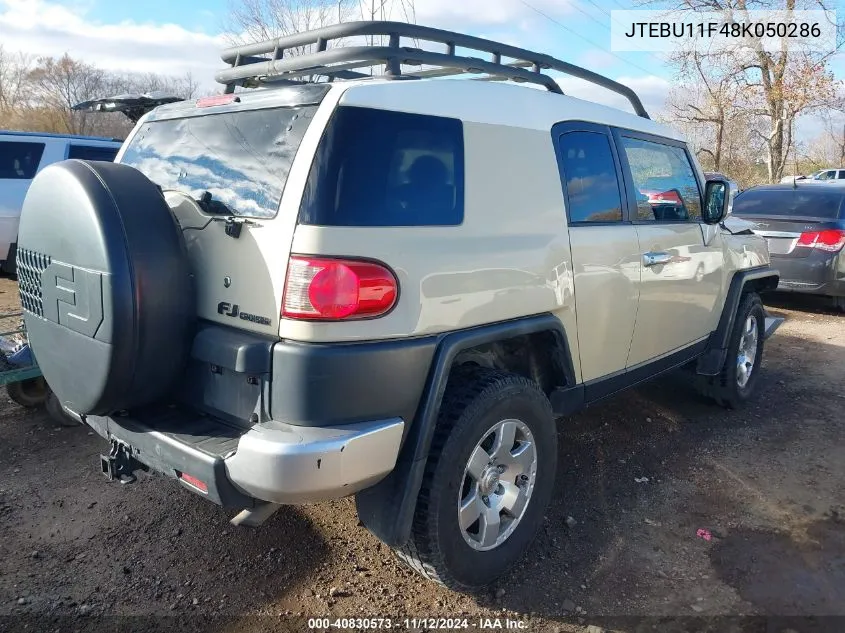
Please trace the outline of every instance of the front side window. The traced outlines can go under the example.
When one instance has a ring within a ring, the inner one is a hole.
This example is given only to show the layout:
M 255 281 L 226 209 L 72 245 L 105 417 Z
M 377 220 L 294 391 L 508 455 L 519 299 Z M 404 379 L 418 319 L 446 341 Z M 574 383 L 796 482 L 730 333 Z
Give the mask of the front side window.
M 448 226 L 462 224 L 464 212 L 464 146 L 462 121 L 454 119 L 341 105 L 337 110 L 324 135 L 311 170 L 299 217 L 302 224 L 333 226 Z
M 28 180 L 34 178 L 45 148 L 44 143 L 26 142 L 0 142 L 0 179 Z
M 569 221 L 573 223 L 580 222 L 613 222 L 622 220 L 622 206 L 616 168 L 608 136 L 597 132 L 575 131 L 563 134 L 559 141 L 561 165 L 567 192 Z
M 637 199 L 637 221 L 701 221 L 701 197 L 697 181 L 686 152 L 680 147 L 633 138 L 623 137 L 622 144 L 630 167 Z

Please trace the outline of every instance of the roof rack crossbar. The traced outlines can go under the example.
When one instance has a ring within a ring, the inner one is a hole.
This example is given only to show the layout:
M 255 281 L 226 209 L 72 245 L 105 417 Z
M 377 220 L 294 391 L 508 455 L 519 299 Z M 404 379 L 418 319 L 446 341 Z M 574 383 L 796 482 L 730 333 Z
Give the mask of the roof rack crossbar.
M 543 70 L 552 70 L 590 82 L 625 97 L 639 116 L 649 118 L 640 98 L 631 88 L 597 73 L 544 54 L 465 34 L 408 23 L 385 21 L 360 21 L 342 23 L 255 43 L 232 47 L 223 51 L 221 59 L 231 67 L 216 73 L 216 81 L 226 85 L 226 92 L 232 92 L 237 85 L 256 85 L 278 79 L 291 79 L 308 76 L 325 76 L 330 79 L 354 77 L 354 69 L 384 65 L 387 78 L 416 78 L 479 74 L 487 75 L 489 79 L 508 80 L 538 84 L 553 92 L 563 94 L 558 83 Z M 388 38 L 388 45 L 354 46 L 330 46 L 331 41 L 360 36 L 380 36 Z M 440 52 L 400 46 L 402 38 L 443 45 L 445 50 Z M 436 68 L 402 73 L 402 65 L 434 66 Z M 489 55 L 489 59 L 456 54 L 456 48 Z M 313 52 L 300 55 L 285 54 L 289 50 L 310 47 Z M 502 57 L 514 60 L 507 63 L 502 62 Z

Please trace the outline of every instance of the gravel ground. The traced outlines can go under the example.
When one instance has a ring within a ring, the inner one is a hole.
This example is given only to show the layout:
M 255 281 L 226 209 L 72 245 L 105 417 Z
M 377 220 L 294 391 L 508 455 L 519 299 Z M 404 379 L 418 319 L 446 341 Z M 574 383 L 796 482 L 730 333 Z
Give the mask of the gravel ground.
M 769 308 L 788 319 L 767 346 L 762 387 L 756 402 L 743 411 L 727 412 L 698 397 L 681 376 L 673 374 L 572 417 L 562 428 L 556 493 L 537 541 L 511 576 L 481 595 L 456 594 L 417 578 L 358 523 L 352 500 L 283 509 L 258 530 L 229 525 L 232 515 L 160 477 L 142 476 L 131 486 L 107 482 L 99 472 L 98 456 L 106 443 L 83 427 L 59 428 L 43 412 L 26 410 L 0 397 L 0 630 L 136 630 L 196 628 L 209 631 L 308 630 L 307 617 L 433 617 L 467 617 L 470 630 L 479 630 L 485 618 L 509 619 L 528 631 L 745 630 L 772 622 L 739 616 L 843 616 L 790 621 L 791 631 L 845 630 L 845 434 L 843 430 L 845 319 L 812 302 L 792 300 Z M 1 280 L 0 310 L 16 305 L 15 283 Z M 696 535 L 709 530 L 710 541 Z

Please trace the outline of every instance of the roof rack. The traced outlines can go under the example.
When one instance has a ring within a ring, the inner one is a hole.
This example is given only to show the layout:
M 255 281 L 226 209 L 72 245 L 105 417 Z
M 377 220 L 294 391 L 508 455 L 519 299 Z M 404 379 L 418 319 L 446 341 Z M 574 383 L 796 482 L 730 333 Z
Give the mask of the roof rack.
M 300 83 L 304 77 L 326 77 L 328 81 L 369 77 L 356 69 L 385 65 L 385 78 L 392 79 L 404 78 L 413 79 L 473 74 L 479 79 L 522 82 L 542 85 L 552 92 L 564 94 L 555 79 L 541 71 L 553 70 L 594 83 L 627 98 L 638 116 L 645 118 L 649 117 L 638 96 L 631 88 L 594 72 L 544 54 L 465 34 L 402 22 L 380 21 L 358 21 L 338 24 L 252 44 L 236 46 L 224 50 L 221 57 L 231 67 L 217 73 L 215 79 L 226 86 L 225 93 L 232 93 L 237 86 L 252 87 L 269 83 L 287 82 Z M 388 45 L 341 45 L 329 46 L 330 41 L 362 36 L 388 37 Z M 424 42 L 445 45 L 445 53 L 400 46 L 401 38 L 413 39 L 418 46 Z M 488 60 L 456 53 L 457 47 L 490 55 Z M 434 67 L 430 69 L 402 73 L 402 65 Z M 286 52 L 305 47 L 317 49 L 312 52 L 285 56 Z M 514 60 L 503 64 L 502 57 Z

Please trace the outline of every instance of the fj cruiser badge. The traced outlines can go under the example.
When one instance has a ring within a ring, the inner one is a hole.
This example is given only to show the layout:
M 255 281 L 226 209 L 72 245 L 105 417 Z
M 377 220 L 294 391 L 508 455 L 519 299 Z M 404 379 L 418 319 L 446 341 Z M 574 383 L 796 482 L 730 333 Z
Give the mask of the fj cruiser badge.
M 217 307 L 218 314 L 240 319 L 251 322 L 263 325 L 270 325 L 271 321 L 269 318 L 252 314 L 241 312 L 237 304 L 231 304 L 227 302 L 220 302 Z

